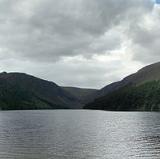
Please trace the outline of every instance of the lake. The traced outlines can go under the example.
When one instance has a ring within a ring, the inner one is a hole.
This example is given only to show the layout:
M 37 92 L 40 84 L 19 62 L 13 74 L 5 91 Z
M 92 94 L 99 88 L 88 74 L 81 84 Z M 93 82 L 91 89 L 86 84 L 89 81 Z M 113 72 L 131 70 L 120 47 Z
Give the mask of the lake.
M 140 159 L 153 159 L 160 158 L 160 113 L 128 112 L 109 112 L 101 111 L 79 110 L 48 110 L 40 111 L 34 110 L 36 111 L 8 111 L 0 112 L 0 159 Z

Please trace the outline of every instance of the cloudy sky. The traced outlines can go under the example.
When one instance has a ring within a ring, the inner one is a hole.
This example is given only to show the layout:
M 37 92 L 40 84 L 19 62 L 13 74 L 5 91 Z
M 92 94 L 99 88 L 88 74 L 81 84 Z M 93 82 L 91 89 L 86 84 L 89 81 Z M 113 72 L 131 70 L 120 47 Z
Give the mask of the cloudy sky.
M 148 64 L 156 62 L 160 60 L 160 6 L 155 4 L 154 0 L 0 0 L 0 71 L 23 72 L 27 73 L 49 80 L 53 81 L 60 85 L 69 86 L 73 86 L 95 88 L 100 88 L 110 83 L 120 79 L 127 75 L 136 71 L 140 68 Z

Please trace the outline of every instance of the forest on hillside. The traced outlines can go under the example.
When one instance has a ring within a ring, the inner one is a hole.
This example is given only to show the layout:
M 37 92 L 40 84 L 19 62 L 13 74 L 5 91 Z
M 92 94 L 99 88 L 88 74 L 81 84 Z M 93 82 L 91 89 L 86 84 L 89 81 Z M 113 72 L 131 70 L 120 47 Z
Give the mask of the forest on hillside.
M 103 97 L 97 99 L 93 102 L 85 106 L 84 108 L 91 109 L 109 110 L 116 111 L 138 111 L 136 110 L 143 111 L 159 111 L 160 109 L 160 80 L 156 81 L 147 82 L 143 84 L 135 86 L 131 86 L 129 85 L 119 89 Z

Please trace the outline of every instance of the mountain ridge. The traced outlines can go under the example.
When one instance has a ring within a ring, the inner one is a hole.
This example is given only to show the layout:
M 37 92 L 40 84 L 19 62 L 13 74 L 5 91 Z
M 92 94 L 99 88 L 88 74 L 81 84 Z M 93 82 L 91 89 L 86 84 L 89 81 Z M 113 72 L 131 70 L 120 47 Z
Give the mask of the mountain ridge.
M 79 109 L 88 107 L 92 109 L 92 105 L 94 105 L 97 101 L 102 104 L 101 100 L 103 100 L 103 104 L 105 104 L 105 100 L 109 101 L 107 96 L 112 96 L 113 100 L 114 94 L 116 94 L 122 98 L 121 94 L 127 95 L 127 91 L 132 92 L 137 91 L 140 94 L 139 90 L 143 91 L 141 85 L 145 84 L 143 86 L 150 94 L 152 90 L 148 86 L 154 87 L 154 93 L 156 93 L 160 90 L 157 90 L 155 85 L 159 86 L 160 76 L 160 62 L 153 64 L 144 67 L 135 73 L 128 76 L 124 78 L 120 81 L 115 82 L 108 85 L 99 90 L 93 89 L 88 89 L 73 87 L 62 87 L 51 81 L 49 81 L 24 73 L 17 72 L 13 72 L 9 73 L 5 72 L 0 73 L 0 109 L 4 110 L 11 109 Z M 131 92 L 130 96 L 132 99 L 132 94 Z M 142 94 L 145 96 L 147 94 Z M 150 84 L 146 84 L 150 82 Z
M 118 103 L 118 98 L 117 100 L 115 96 L 117 95 L 119 96 L 119 100 L 124 97 L 120 94 L 126 93 L 123 95 L 127 96 L 127 92 L 128 94 L 131 92 L 136 90 L 139 94 L 141 93 L 145 96 L 141 97 L 146 99 L 146 100 L 150 100 L 146 98 L 145 98 L 146 94 L 143 94 L 143 91 L 141 88 L 141 85 L 145 84 L 143 88 L 147 87 L 148 89 L 148 93 L 152 93 L 152 90 L 150 90 L 149 85 L 148 83 L 153 82 L 160 81 L 160 62 L 153 64 L 144 67 L 135 73 L 130 75 L 126 77 L 120 81 L 110 84 L 100 90 L 97 94 L 98 94 L 94 99 L 93 101 L 87 104 L 84 108 L 88 108 L 92 109 L 93 108 L 95 109 L 97 104 L 97 109 L 100 105 L 97 103 L 103 103 L 103 105 L 107 111 L 107 105 L 109 105 L 109 102 L 113 104 L 115 99 Z M 155 85 L 158 85 L 159 87 L 159 83 L 154 83 L 154 89 L 153 92 L 158 91 L 160 91 L 155 89 L 156 88 Z M 130 94 L 131 101 L 133 98 L 133 94 Z M 109 97 L 113 98 L 110 101 Z M 153 86 L 153 85 L 150 84 L 150 86 Z M 140 89 L 142 92 L 139 92 Z M 138 95 L 137 98 L 139 98 Z
M 87 97 L 89 96 L 93 96 L 91 95 L 98 91 L 98 89 L 83 88 L 75 87 L 62 87 L 63 89 L 67 91 L 81 101 L 81 103 L 86 104 L 88 102 Z
M 15 72 L 9 73 L 4 72 L 0 74 L 0 104 L 1 109 L 32 109 L 32 105 L 34 110 L 35 109 L 53 109 L 72 108 L 76 109 L 77 108 L 81 108 L 82 106 L 78 99 L 73 96 L 68 92 L 64 90 L 59 86 L 53 82 L 41 79 L 28 74 Z
M 93 98 L 89 97 L 91 98 L 90 101 L 95 99 L 99 97 L 101 97 L 118 89 L 125 86 L 126 85 L 130 85 L 128 84 L 132 85 L 144 83 L 144 82 L 153 80 L 158 79 L 156 80 L 160 79 L 160 70 L 159 72 L 160 66 L 160 62 L 156 62 L 158 63 L 151 64 L 144 67 L 137 71 L 137 72 L 125 77 L 121 80 L 116 82 L 114 82 L 104 87 L 98 91 L 93 95 Z M 152 74 L 154 73 L 154 77 L 153 75 L 151 75 L 150 71 L 154 72 Z M 157 67 L 159 68 L 157 71 Z M 147 72 L 146 70 L 147 68 Z

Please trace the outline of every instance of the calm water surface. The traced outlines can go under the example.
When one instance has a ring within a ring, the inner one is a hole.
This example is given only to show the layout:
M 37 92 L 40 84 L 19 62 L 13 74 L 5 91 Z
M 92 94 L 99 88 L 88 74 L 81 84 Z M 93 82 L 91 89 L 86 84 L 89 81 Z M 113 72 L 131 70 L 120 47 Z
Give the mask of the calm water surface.
M 160 158 L 160 113 L 138 113 L 132 112 L 128 113 L 120 112 L 87 111 L 59 110 L 48 111 L 18 111 L 0 112 L 0 159 L 140 159 L 153 159 Z

